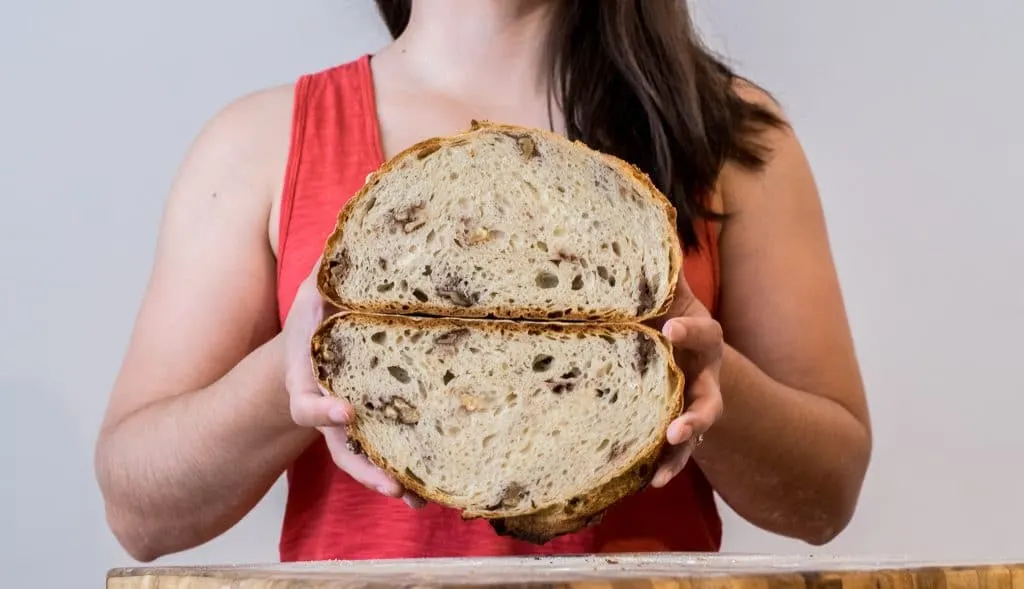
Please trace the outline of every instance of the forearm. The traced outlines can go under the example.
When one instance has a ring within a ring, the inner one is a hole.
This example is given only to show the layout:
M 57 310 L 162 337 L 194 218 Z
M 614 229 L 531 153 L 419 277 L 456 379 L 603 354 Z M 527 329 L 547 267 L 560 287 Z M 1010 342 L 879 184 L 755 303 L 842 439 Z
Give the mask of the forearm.
M 97 451 L 97 472 L 108 510 L 108 520 L 122 544 L 139 560 L 147 560 L 196 546 L 224 532 L 245 515 L 265 494 L 284 470 L 315 438 L 317 431 L 300 428 L 291 422 L 283 379 L 281 343 L 277 337 L 250 354 L 219 381 L 204 389 L 178 395 L 141 409 L 114 426 L 102 436 Z
M 725 410 L 693 457 L 722 498 L 739 514 L 752 523 L 769 531 L 818 544 L 828 541 L 847 524 L 856 503 L 870 454 L 870 438 L 867 428 L 843 407 L 828 399 L 783 385 L 771 378 L 733 348 L 727 347 L 721 373 L 721 384 Z

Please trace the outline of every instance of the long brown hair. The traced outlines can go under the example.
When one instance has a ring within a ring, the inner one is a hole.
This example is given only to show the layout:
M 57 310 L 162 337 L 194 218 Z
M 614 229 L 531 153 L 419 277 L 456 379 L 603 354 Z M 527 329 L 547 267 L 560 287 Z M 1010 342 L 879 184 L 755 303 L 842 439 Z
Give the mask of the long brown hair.
M 767 146 L 760 142 L 761 130 L 785 124 L 769 109 L 742 99 L 735 90 L 736 74 L 703 45 L 694 26 L 685 0 L 561 0 L 551 30 L 551 80 L 556 99 L 564 112 L 568 137 L 631 162 L 648 174 L 677 208 L 679 237 L 688 250 L 699 246 L 695 224 L 697 217 L 723 218 L 709 208 L 708 201 L 723 165 L 729 160 L 753 171 L 762 167 L 768 155 Z M 375 0 L 392 37 L 399 37 L 409 22 L 412 0 Z

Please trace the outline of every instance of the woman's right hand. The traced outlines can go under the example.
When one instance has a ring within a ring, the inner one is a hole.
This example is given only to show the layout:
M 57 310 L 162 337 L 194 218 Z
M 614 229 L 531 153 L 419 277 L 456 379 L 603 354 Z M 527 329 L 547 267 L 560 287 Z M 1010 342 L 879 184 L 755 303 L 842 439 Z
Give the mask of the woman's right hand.
M 408 492 L 396 481 L 366 459 L 364 455 L 352 451 L 344 428 L 354 417 L 354 408 L 347 402 L 330 395 L 321 390 L 313 375 L 310 354 L 311 337 L 328 312 L 335 310 L 323 300 L 316 286 L 317 266 L 313 270 L 299 287 L 283 328 L 285 351 L 285 384 L 289 395 L 291 417 L 298 425 L 317 429 L 322 435 L 336 465 L 366 487 L 387 496 L 401 498 L 411 507 L 418 508 L 424 505 L 423 500 Z

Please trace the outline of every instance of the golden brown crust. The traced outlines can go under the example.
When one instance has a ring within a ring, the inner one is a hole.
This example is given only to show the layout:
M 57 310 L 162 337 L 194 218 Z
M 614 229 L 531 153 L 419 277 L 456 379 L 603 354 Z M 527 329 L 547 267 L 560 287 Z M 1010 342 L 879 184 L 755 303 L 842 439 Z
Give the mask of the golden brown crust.
M 614 170 L 637 185 L 664 210 L 666 219 L 666 233 L 671 242 L 669 249 L 670 271 L 665 297 L 653 308 L 640 316 L 623 312 L 589 313 L 582 315 L 572 311 L 558 318 L 563 321 L 600 321 L 609 322 L 632 321 L 647 321 L 662 315 L 671 307 L 683 262 L 682 245 L 676 230 L 677 212 L 669 200 L 638 167 L 615 156 L 595 150 L 578 140 L 572 141 L 549 130 L 473 120 L 468 130 L 450 136 L 429 138 L 402 150 L 369 175 L 361 188 L 339 211 L 334 229 L 325 244 L 317 278 L 317 286 L 322 296 L 336 307 L 362 313 L 375 314 L 454 316 L 470 318 L 548 319 L 551 309 L 525 306 L 487 306 L 461 307 L 443 306 L 431 303 L 401 303 L 345 300 L 332 285 L 332 275 L 329 264 L 332 253 L 337 251 L 349 218 L 358 205 L 382 177 L 397 167 L 408 157 L 466 143 L 470 139 L 482 133 L 530 134 L 543 137 L 551 141 L 572 145 L 604 161 Z
M 575 532 L 600 522 L 606 510 L 621 500 L 647 487 L 655 474 L 662 449 L 667 441 L 665 434 L 669 423 L 664 423 L 658 443 L 650 446 L 632 462 L 609 480 L 581 497 L 573 498 L 534 513 L 492 520 L 491 524 L 498 534 L 538 544 L 544 544 L 556 537 Z M 669 374 L 677 380 L 675 387 L 680 393 L 672 398 L 677 402 L 668 415 L 675 416 L 682 412 L 683 402 L 682 389 L 684 380 L 681 373 L 676 369 Z
M 565 322 L 540 322 L 368 314 L 343 311 L 326 318 L 311 338 L 311 359 L 313 372 L 322 390 L 333 394 L 326 376 L 336 359 L 331 357 L 331 332 L 341 322 L 360 323 L 376 327 L 457 329 L 463 328 L 502 333 L 527 333 L 566 339 L 574 338 L 578 334 L 622 336 L 628 334 L 643 333 L 659 346 L 666 361 L 669 377 L 668 418 L 659 425 L 657 438 L 639 450 L 634 460 L 624 466 L 595 488 L 581 491 L 579 495 L 554 504 L 539 505 L 524 509 L 500 511 L 486 511 L 477 509 L 443 493 L 428 489 L 415 476 L 392 467 L 360 433 L 357 414 L 356 420 L 347 427 L 348 438 L 356 442 L 369 460 L 394 478 L 408 490 L 428 501 L 463 511 L 463 518 L 497 520 L 496 528 L 500 533 L 531 541 L 542 538 L 541 544 L 555 536 L 570 533 L 594 522 L 609 506 L 646 486 L 654 472 L 654 466 L 666 441 L 668 424 L 682 411 L 684 378 L 673 357 L 671 346 L 663 335 L 649 326 L 637 323 L 592 324 Z

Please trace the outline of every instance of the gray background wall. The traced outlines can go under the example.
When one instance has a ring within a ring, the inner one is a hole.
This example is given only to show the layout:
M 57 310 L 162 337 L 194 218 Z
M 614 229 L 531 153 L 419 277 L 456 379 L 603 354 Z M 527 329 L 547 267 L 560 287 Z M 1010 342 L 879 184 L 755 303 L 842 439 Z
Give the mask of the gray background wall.
M 956 559 L 1024 558 L 1021 450 L 1024 383 L 1018 334 L 1024 329 L 1024 243 L 1019 220 L 1024 211 L 1024 41 L 1015 38 L 1024 19 L 1024 3 L 1015 0 L 860 2 L 701 0 L 694 5 L 711 44 L 729 54 L 742 71 L 775 91 L 796 123 L 819 180 L 874 416 L 877 447 L 856 520 L 836 542 L 818 551 L 761 533 L 726 513 L 727 551 L 880 553 Z M 198 129 L 217 109 L 240 94 L 349 59 L 384 43 L 384 30 L 368 0 L 240 0 L 156 2 L 46 0 L 0 4 L 0 269 L 0 389 L 6 402 L 0 416 L 4 473 L 0 483 L 0 564 L 12 586 L 31 569 L 54 575 L 50 587 L 99 586 L 106 568 L 129 563 L 106 529 L 90 464 L 94 437 L 148 272 L 162 201 L 181 157 Z M 224 537 L 196 550 L 164 560 L 169 563 L 273 561 L 284 494 L 280 485 L 252 515 Z

